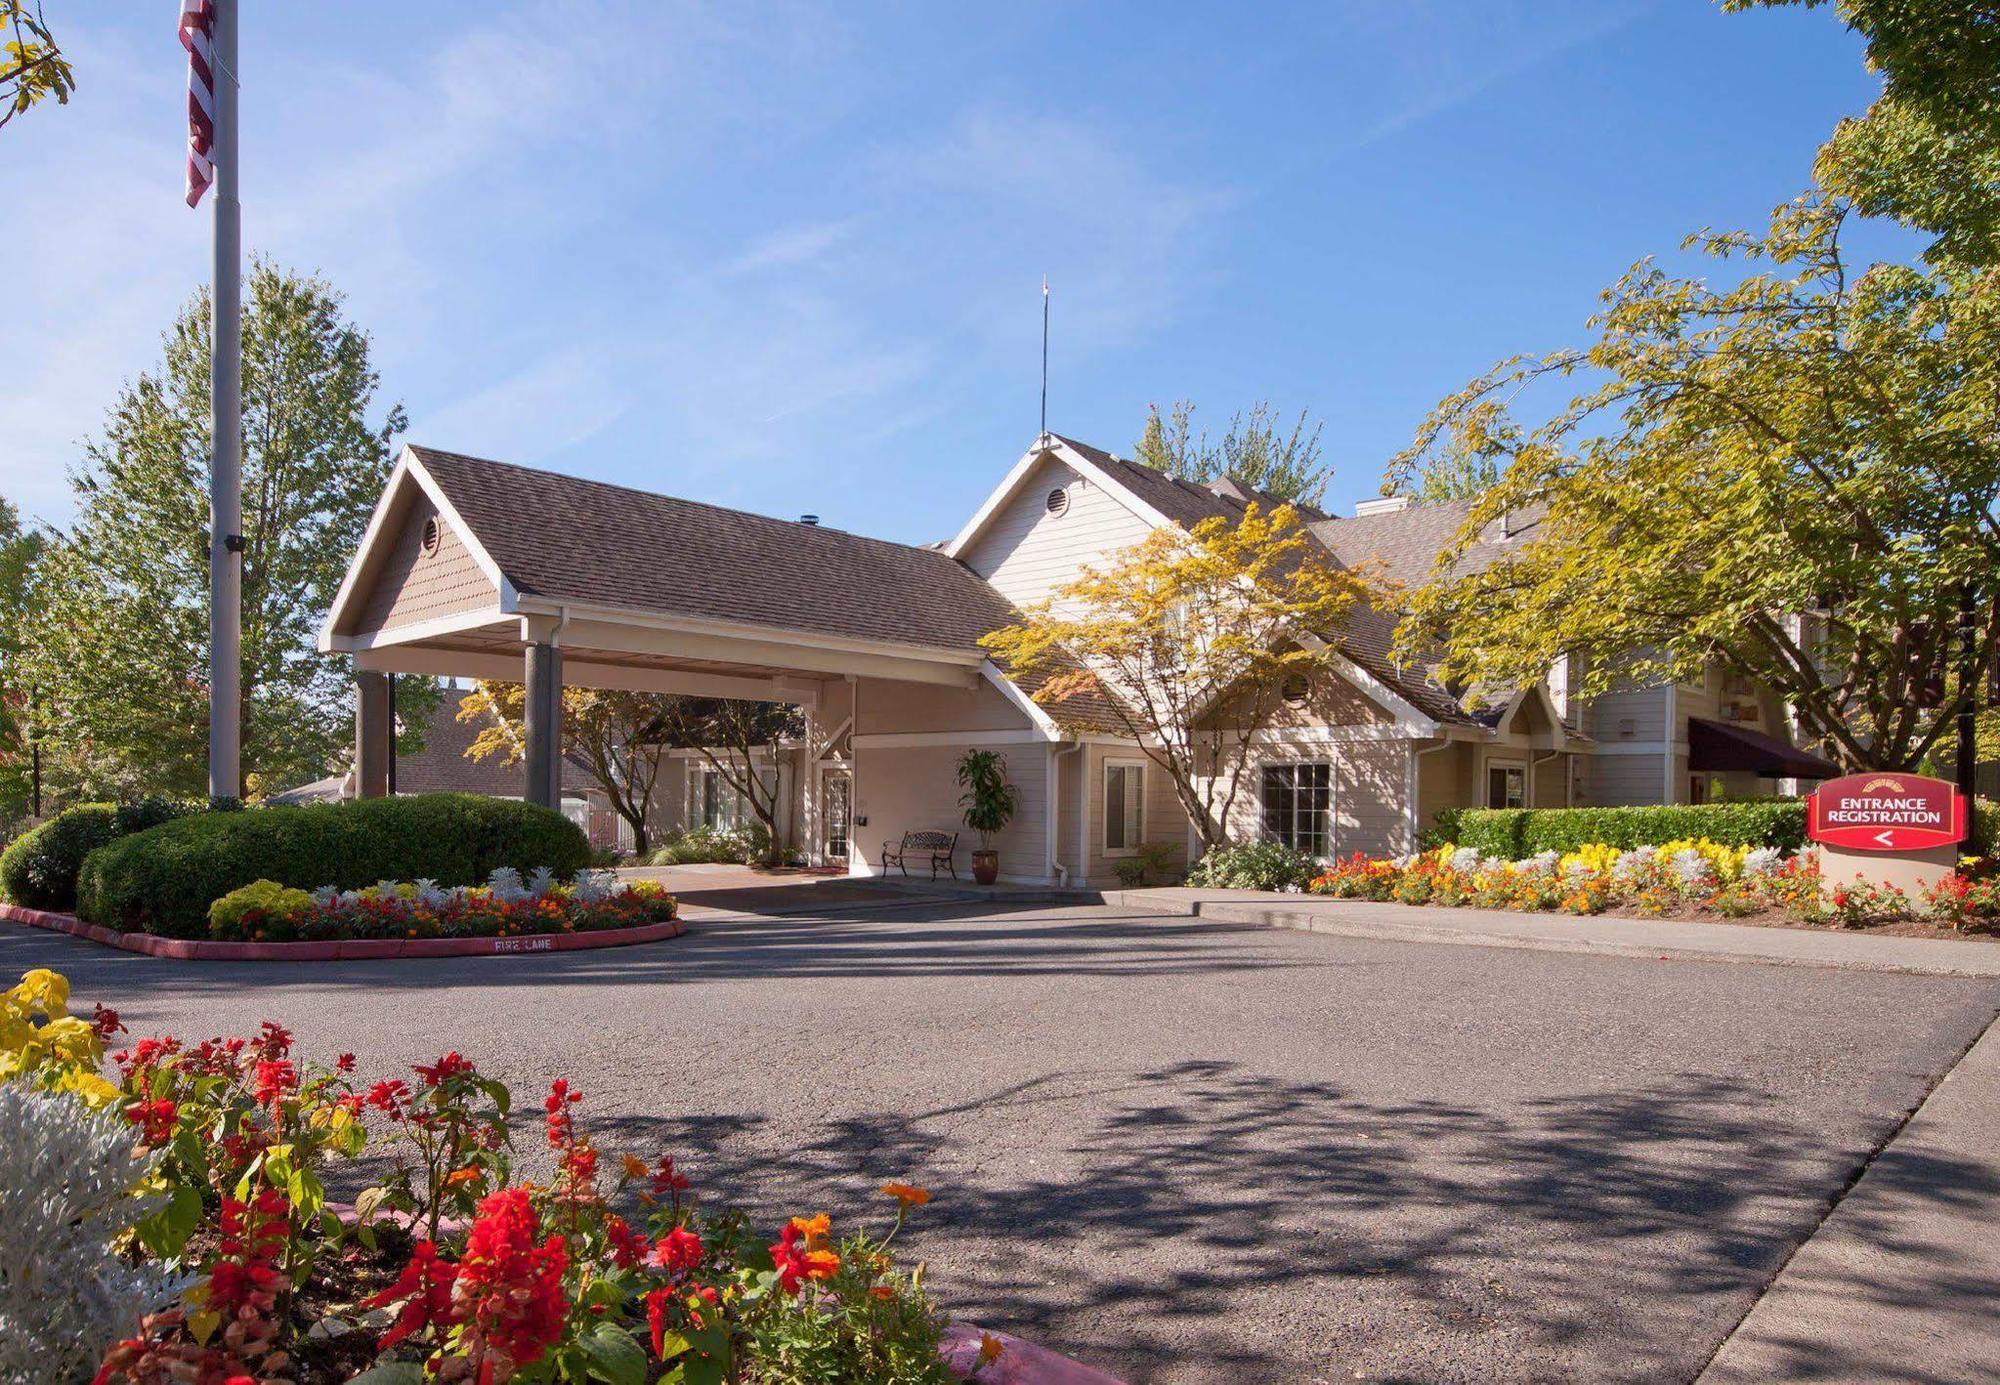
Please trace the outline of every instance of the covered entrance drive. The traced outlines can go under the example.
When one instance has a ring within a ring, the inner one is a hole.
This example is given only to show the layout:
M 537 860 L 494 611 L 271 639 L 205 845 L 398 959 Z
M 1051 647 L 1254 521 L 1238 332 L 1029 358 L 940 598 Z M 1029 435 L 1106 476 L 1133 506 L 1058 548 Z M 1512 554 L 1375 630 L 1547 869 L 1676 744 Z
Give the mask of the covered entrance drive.
M 803 707 L 810 725 L 797 794 L 798 844 L 814 854 L 834 850 L 862 873 L 879 842 L 902 831 L 956 826 L 949 763 L 968 744 L 1006 744 L 1023 809 L 1001 843 L 1018 878 L 1051 879 L 1059 872 L 1051 791 L 1062 731 L 981 653 L 978 637 L 1014 619 L 1014 609 L 988 585 L 945 553 L 429 449 L 405 448 L 333 605 L 319 647 L 353 657 L 356 671 L 356 786 L 362 797 L 387 794 L 391 715 L 388 673 L 453 676 L 523 683 L 526 694 L 522 797 L 555 807 L 560 783 L 562 689 L 574 686 L 783 702 Z

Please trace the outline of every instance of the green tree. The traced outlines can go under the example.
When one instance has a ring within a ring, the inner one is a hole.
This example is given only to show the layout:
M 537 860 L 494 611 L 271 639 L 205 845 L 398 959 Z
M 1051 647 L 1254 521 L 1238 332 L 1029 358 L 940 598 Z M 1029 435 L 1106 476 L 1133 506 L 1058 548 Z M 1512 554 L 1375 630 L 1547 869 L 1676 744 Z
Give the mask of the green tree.
M 1237 522 L 1212 517 L 1187 530 L 1167 526 L 1090 568 L 1023 612 L 1020 622 L 982 637 L 981 643 L 1010 673 L 1033 682 L 1033 697 L 1060 723 L 1070 699 L 1101 694 L 1128 737 L 1165 773 L 1206 848 L 1226 843 L 1231 812 L 1255 758 L 1250 749 L 1282 712 L 1284 684 L 1325 674 L 1339 662 L 1338 636 L 1355 604 L 1373 599 L 1370 577 L 1331 563 L 1291 504 L 1267 512 L 1253 502 Z
M 1268 403 L 1260 402 L 1232 417 L 1229 428 L 1219 443 L 1212 443 L 1205 432 L 1196 433 L 1193 423 L 1194 405 L 1181 399 L 1164 415 L 1153 405 L 1135 450 L 1135 460 L 1178 479 L 1205 483 L 1227 475 L 1278 500 L 1316 505 L 1332 477 L 1321 456 L 1322 422 L 1312 422 L 1303 410 L 1288 431 Z
M 1890 216 L 1935 237 L 1928 258 L 1984 266 L 2000 264 L 2000 21 L 1990 0 L 1835 0 L 1833 11 L 1865 39 L 1868 64 L 1883 76 L 1883 91 L 1864 116 L 1842 120 L 1820 152 L 1814 172 L 1822 188 L 1848 199 L 1864 214 Z M 1726 11 L 1800 4 L 1817 9 L 1828 0 L 1722 0 Z
M 679 699 L 665 694 L 569 687 L 563 688 L 563 754 L 587 770 L 633 833 L 635 852 L 642 856 L 650 849 L 650 826 L 656 791 L 670 746 L 662 740 L 660 726 Z M 526 753 L 525 690 L 521 684 L 480 681 L 460 702 L 458 721 L 483 723 L 464 755 L 475 762 L 498 753 L 505 763 L 518 763 Z
M 1814 195 L 1778 210 L 1766 235 L 1702 235 L 1689 242 L 1716 257 L 1745 259 L 1750 272 L 1723 288 L 1640 263 L 1610 292 L 1590 348 L 1507 362 L 1441 403 L 1391 466 L 1391 483 L 1418 481 L 1432 469 L 1504 460 L 1505 474 L 1476 504 L 1435 580 L 1411 593 L 1403 637 L 1412 655 L 1442 658 L 1441 675 L 1476 686 L 1537 680 L 1558 656 L 1588 651 L 1575 691 L 1590 697 L 1625 676 L 1647 681 L 1693 678 L 1713 661 L 1760 681 L 1792 704 L 1808 732 L 1853 768 L 1913 768 L 1935 749 L 1978 682 L 1959 683 L 1958 601 L 1971 595 L 1978 665 L 1993 658 L 2000 618 L 2000 303 L 1980 273 L 1955 266 L 1849 265 L 1840 248 L 1847 203 Z M 1449 563 L 1493 521 L 1511 512 L 1541 512 L 1530 537 L 1479 572 L 1454 571 Z M 1500 400 L 1583 373 L 1596 381 L 1537 427 L 1513 424 Z
M 661 719 L 657 730 L 663 745 L 695 750 L 749 807 L 764 831 L 765 864 L 777 865 L 784 854 L 776 817 L 783 785 L 777 770 L 782 743 L 805 732 L 804 717 L 799 707 L 782 703 L 684 696 L 671 699 L 671 708 Z M 759 770 L 760 763 L 770 766 L 768 774 Z
M 208 498 L 210 307 L 205 291 L 189 302 L 165 337 L 165 361 L 123 389 L 71 477 L 77 512 L 72 529 L 43 560 L 42 600 L 26 662 L 47 702 L 47 740 L 57 744 L 78 791 L 198 794 L 206 785 L 208 618 Z M 345 318 L 340 295 L 318 278 L 290 273 L 259 260 L 248 274 L 243 333 L 242 761 L 247 795 L 318 777 L 350 753 L 352 703 L 349 662 L 317 653 L 315 636 L 392 465 L 392 439 L 406 424 L 399 405 L 372 419 L 377 385 L 366 334 Z M 407 729 L 402 748 L 414 749 L 439 690 L 428 680 L 398 679 L 398 710 Z
M 0 0 L 0 128 L 39 102 L 50 97 L 65 105 L 75 87 L 71 66 L 49 31 L 39 3 L 31 5 L 25 0 Z
M 23 526 L 16 506 L 0 497 L 0 822 L 11 822 L 34 810 L 37 786 L 34 739 L 36 735 L 36 692 L 23 667 L 23 656 L 30 643 L 29 629 L 35 607 L 35 582 L 48 539 L 42 532 Z

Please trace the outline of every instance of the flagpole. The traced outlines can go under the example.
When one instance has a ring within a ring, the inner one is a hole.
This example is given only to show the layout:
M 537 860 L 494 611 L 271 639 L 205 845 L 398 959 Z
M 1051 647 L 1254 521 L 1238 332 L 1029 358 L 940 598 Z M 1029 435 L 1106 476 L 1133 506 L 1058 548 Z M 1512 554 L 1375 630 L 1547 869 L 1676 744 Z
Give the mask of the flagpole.
M 1047 418 L 1046 408 L 1047 398 L 1049 323 L 1049 284 L 1045 273 L 1042 288 L 1044 303 L 1042 342 L 1042 357 L 1040 419 L 1040 432 L 1045 435 Z
M 211 611 L 209 790 L 213 796 L 235 797 L 241 795 L 241 685 L 240 652 L 242 530 L 241 513 L 241 317 L 238 93 L 238 0 L 214 0 L 213 239 L 211 403 L 212 452 L 210 537 Z

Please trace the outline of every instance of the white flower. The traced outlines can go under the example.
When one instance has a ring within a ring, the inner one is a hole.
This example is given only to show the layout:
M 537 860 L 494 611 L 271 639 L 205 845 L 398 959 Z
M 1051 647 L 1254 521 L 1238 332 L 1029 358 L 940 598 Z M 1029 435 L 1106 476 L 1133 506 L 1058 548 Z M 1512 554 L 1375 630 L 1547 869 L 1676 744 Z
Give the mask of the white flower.
M 1549 849 L 1515 864 L 1515 870 L 1522 875 L 1539 876 L 1553 873 L 1559 860 L 1559 854 Z
M 1612 869 L 1613 876 L 1620 880 L 1628 880 L 1653 863 L 1657 856 L 1657 849 L 1651 846 L 1643 846 L 1624 852 L 1619 856 Z
M 1765 846 L 1753 849 L 1746 856 L 1743 864 L 1742 873 L 1745 878 L 1773 873 L 1781 869 L 1784 863 L 1784 852 L 1776 847 Z
M 1453 852 L 1448 866 L 1454 872 L 1467 874 L 1475 872 L 1480 869 L 1482 857 L 1476 848 L 1460 847 Z
M 1675 853 L 1669 861 L 1669 868 L 1684 887 L 1691 887 L 1711 882 L 1715 876 L 1711 863 L 1696 850 L 1689 848 Z

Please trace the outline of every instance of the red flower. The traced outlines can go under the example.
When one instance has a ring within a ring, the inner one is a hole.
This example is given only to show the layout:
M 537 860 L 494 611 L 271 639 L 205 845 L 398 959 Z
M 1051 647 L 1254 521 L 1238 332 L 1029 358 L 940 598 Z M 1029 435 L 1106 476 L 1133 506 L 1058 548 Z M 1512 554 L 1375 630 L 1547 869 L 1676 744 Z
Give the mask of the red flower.
M 93 1008 L 93 1028 L 101 1038 L 109 1039 L 114 1033 L 122 1032 L 126 1029 L 115 1010 L 98 1003 Z
M 293 1040 L 291 1032 L 275 1022 L 267 1020 L 261 1024 L 257 1044 L 260 1050 L 266 1058 L 282 1058 L 289 1053 Z
M 561 1149 L 575 1142 L 574 1122 L 569 1108 L 583 1100 L 581 1092 L 572 1092 L 566 1079 L 558 1078 L 552 1082 L 549 1095 L 545 1100 L 547 1137 L 550 1148 Z
M 684 1226 L 675 1226 L 657 1241 L 653 1251 L 652 1261 L 672 1278 L 678 1280 L 694 1269 L 699 1263 L 704 1251 L 703 1243 L 695 1232 Z
M 337 1071 L 344 1074 L 352 1073 L 356 1066 L 356 1058 L 352 1051 L 338 1055 L 335 1065 Z
M 208 1305 L 226 1320 L 266 1317 L 273 1311 L 277 1294 L 289 1284 L 277 1267 L 289 1234 L 289 1203 L 283 1194 L 267 1187 L 248 1203 L 225 1197 L 221 1205 L 219 1257 L 210 1274 Z
M 779 1278 L 780 1289 L 787 1294 L 796 1293 L 805 1281 L 830 1278 L 840 1267 L 839 1255 L 829 1248 L 828 1219 L 823 1213 L 811 1218 L 793 1217 L 781 1233 L 781 1240 L 769 1247 Z
M 475 1070 L 475 1065 L 455 1051 L 447 1053 L 431 1066 L 413 1065 L 413 1070 L 423 1078 L 427 1087 L 435 1087 L 453 1077 L 472 1074 Z
M 677 1207 L 679 1193 L 687 1190 L 690 1186 L 690 1180 L 676 1170 L 674 1160 L 669 1156 L 663 1156 L 651 1177 L 650 1194 L 645 1200 L 651 1201 L 661 1196 L 672 1195 Z
M 380 1111 L 393 1121 L 401 1121 L 405 1115 L 405 1109 L 410 1093 L 406 1085 L 399 1080 L 377 1081 L 366 1095 L 365 1104 Z
M 540 1226 L 526 1191 L 518 1188 L 492 1193 L 479 1204 L 479 1216 L 468 1233 L 467 1248 L 459 1263 L 453 1298 L 463 1330 L 460 1349 L 470 1344 L 481 1357 L 489 1349 L 517 1366 L 533 1364 L 560 1337 L 569 1309 L 562 1282 L 568 1259 L 563 1238 L 552 1234 L 537 1247 L 534 1238 Z
M 457 1273 L 456 1266 L 438 1257 L 434 1243 L 424 1239 L 415 1245 L 410 1258 L 394 1285 L 363 1301 L 363 1308 L 376 1309 L 399 1301 L 403 1306 L 394 1323 L 378 1342 L 378 1352 L 385 1352 L 427 1325 L 450 1326 L 456 1321 L 453 1306 L 453 1287 Z
M 253 1083 L 253 1096 L 260 1105 L 274 1106 L 290 1091 L 296 1088 L 298 1080 L 296 1069 L 291 1061 L 282 1059 L 261 1059 L 255 1065 Z
M 622 1268 L 636 1268 L 645 1261 L 652 1250 L 647 1238 L 641 1233 L 635 1232 L 623 1218 L 615 1214 L 606 1214 L 605 1226 L 613 1263 Z
M 124 1109 L 125 1117 L 141 1129 L 143 1142 L 150 1147 L 164 1144 L 172 1138 L 178 1114 L 177 1104 L 171 1100 L 162 1099 L 151 1101 L 135 1101 Z

